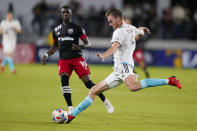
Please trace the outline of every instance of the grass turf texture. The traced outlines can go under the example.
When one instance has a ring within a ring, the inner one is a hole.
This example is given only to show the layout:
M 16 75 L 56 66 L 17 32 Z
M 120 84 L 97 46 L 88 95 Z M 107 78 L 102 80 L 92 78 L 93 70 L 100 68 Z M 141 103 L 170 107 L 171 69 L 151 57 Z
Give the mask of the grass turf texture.
M 104 106 L 98 97 L 92 106 L 82 113 L 70 124 L 55 124 L 52 122 L 51 115 L 52 111 L 57 108 L 64 108 L 67 110 L 66 104 L 61 92 L 60 81 L 57 71 L 57 65 L 49 64 L 45 66 L 33 64 L 31 65 L 16 65 L 17 73 L 16 75 L 11 75 L 7 66 L 4 73 L 0 75 L 0 131 L 55 131 L 116 131 L 193 131 L 197 131 L 197 94 L 196 79 L 197 69 L 184 69 L 166 68 L 150 67 L 149 70 L 152 78 L 166 78 L 172 75 L 176 75 L 181 80 L 183 88 L 182 90 L 169 86 L 162 86 L 154 88 L 145 89 L 134 93 L 129 91 L 124 84 L 114 89 L 107 91 L 104 93 L 112 103 L 115 108 L 115 112 L 112 114 L 108 114 Z M 88 90 L 78 78 L 74 72 L 70 80 L 70 84 L 73 102 L 75 106 L 84 99 L 88 92 Z M 100 66 L 90 65 L 92 79 L 96 84 L 102 80 L 112 72 L 111 66 Z M 137 68 L 135 69 L 140 75 L 139 79 L 143 79 L 144 75 L 141 69 Z

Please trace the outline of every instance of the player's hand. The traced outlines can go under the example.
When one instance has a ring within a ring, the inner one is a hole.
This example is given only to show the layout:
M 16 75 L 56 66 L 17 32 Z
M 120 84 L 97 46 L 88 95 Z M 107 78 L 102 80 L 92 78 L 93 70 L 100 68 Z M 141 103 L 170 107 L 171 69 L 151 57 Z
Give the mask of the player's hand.
M 145 27 L 139 27 L 139 29 L 144 31 L 145 33 L 150 34 L 151 33 L 149 28 Z
M 47 56 L 44 55 L 41 59 L 41 64 L 44 65 L 46 64 Z
M 0 29 L 0 34 L 7 34 L 9 32 L 6 30 Z
M 73 43 L 72 46 L 72 50 L 78 50 L 76 51 L 80 50 L 80 46 L 76 44 Z
M 97 55 L 104 63 L 104 56 L 101 54 L 97 54 Z

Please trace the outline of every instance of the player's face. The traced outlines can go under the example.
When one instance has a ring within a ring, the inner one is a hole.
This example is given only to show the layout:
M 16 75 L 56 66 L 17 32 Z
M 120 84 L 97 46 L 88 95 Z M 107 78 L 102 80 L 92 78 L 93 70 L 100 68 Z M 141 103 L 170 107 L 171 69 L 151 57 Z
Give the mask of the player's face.
M 114 30 L 118 28 L 120 25 L 120 18 L 118 17 L 115 18 L 113 15 L 110 15 L 106 18 L 108 18 L 109 26 L 111 26 Z
M 71 15 L 71 10 L 66 8 L 62 8 L 61 11 L 61 17 L 63 20 L 64 21 L 70 21 L 71 17 L 72 13 Z
M 13 14 L 11 13 L 7 13 L 7 16 L 6 17 L 8 21 L 12 21 L 13 17 Z

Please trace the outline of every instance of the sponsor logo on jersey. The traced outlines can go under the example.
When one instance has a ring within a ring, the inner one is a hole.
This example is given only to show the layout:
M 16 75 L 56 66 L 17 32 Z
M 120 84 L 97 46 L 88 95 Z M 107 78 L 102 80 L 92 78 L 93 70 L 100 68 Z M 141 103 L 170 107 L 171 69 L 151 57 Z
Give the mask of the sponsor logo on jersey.
M 58 40 L 63 41 L 69 40 L 74 41 L 74 38 L 72 37 L 67 36 L 63 37 L 59 37 Z
M 71 28 L 68 29 L 68 34 L 72 35 L 70 34 L 72 34 L 74 30 Z
M 55 31 L 57 31 L 62 28 L 62 25 L 58 25 L 60 26 L 55 27 Z

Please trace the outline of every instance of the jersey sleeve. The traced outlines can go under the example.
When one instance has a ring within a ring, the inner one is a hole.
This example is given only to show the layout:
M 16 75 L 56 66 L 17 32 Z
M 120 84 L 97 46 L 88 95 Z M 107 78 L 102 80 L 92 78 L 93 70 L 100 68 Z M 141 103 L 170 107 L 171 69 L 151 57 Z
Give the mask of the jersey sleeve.
M 1 21 L 0 24 L 0 29 L 3 29 L 4 25 L 3 27 L 4 21 Z
M 140 30 L 134 26 L 131 25 L 131 27 L 135 35 L 136 36 L 140 35 L 144 33 L 142 30 Z
M 87 38 L 87 36 L 85 31 L 81 26 L 79 29 L 79 36 L 82 41 L 84 39 Z
M 57 44 L 58 42 L 57 36 L 56 36 L 54 31 L 52 31 L 53 40 L 54 41 L 52 42 Z
M 124 39 L 124 35 L 122 34 L 124 34 L 119 28 L 117 31 L 116 29 L 113 33 L 113 34 L 112 38 L 111 43 L 116 42 L 118 42 L 121 46 L 123 43 Z
M 16 19 L 15 28 L 19 29 L 17 30 L 22 30 L 22 28 L 20 22 L 17 20 Z

